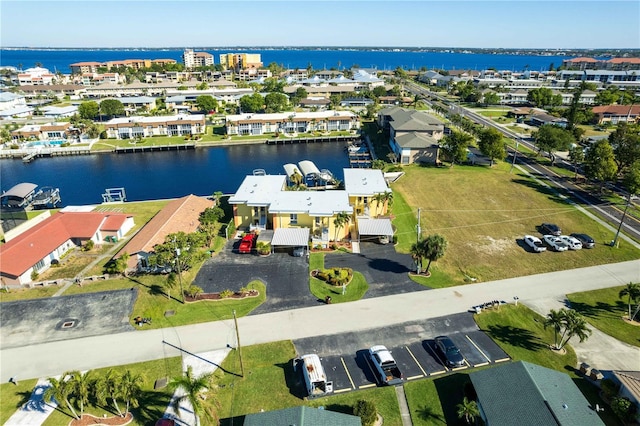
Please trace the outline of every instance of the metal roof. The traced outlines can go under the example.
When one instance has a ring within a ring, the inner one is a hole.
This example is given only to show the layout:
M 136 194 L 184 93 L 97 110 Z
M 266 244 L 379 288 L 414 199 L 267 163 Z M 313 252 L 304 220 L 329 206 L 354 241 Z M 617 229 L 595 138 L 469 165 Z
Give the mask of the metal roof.
M 381 170 L 375 169 L 364 169 L 346 168 L 343 169 L 345 188 L 349 196 L 371 196 L 378 193 L 390 192 L 392 191 L 388 187 Z
M 393 234 L 393 230 L 392 225 L 390 219 L 380 219 L 358 218 L 357 222 L 358 226 L 358 230 L 360 235 L 374 236 L 383 236 L 381 235 L 392 236 Z
M 303 246 L 307 246 L 309 242 L 309 238 L 310 232 L 309 228 L 279 228 L 274 231 L 274 235 L 270 245 L 275 246 L 292 246 L 296 247 Z
M 7 197 L 12 197 L 23 198 L 23 199 L 27 197 L 34 192 L 38 185 L 31 183 L 21 183 L 14 186 L 10 189 L 1 195 L 2 198 Z

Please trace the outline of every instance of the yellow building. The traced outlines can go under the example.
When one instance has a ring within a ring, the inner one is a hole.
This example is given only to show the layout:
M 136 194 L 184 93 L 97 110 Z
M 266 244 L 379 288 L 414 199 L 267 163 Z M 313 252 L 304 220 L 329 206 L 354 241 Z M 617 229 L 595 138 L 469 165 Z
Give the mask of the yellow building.
M 330 241 L 339 241 L 352 235 L 375 236 L 392 236 L 390 219 L 378 217 L 386 214 L 390 197 L 384 195 L 391 193 L 380 170 L 368 169 L 344 169 L 345 190 L 317 190 L 295 191 L 287 190 L 287 178 L 283 175 L 261 175 L 247 176 L 237 191 L 229 200 L 234 212 L 234 221 L 236 228 L 251 231 L 303 228 L 308 229 L 312 246 L 320 245 L 326 247 Z M 358 224 L 365 223 L 364 233 Z M 347 221 L 340 223 L 343 216 Z
M 242 70 L 248 69 L 261 68 L 263 65 L 260 54 L 233 53 L 220 54 L 220 63 L 225 69 Z

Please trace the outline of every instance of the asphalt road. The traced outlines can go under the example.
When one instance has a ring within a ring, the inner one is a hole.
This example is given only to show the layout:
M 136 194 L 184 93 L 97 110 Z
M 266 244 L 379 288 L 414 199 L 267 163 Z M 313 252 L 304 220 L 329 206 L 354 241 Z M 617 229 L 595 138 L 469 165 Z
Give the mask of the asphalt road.
M 524 303 L 547 299 L 563 301 L 567 293 L 617 286 L 640 281 L 640 260 L 598 266 L 427 291 L 406 293 L 362 300 L 346 304 L 325 305 L 244 317 L 238 320 L 242 345 L 250 345 L 282 340 L 292 340 L 364 330 L 466 312 L 474 305 L 494 299 L 512 301 L 515 295 Z M 195 354 L 237 345 L 233 322 L 229 320 L 158 330 L 143 330 L 38 344 L 14 348 L 0 349 L 0 382 L 5 382 L 15 374 L 24 379 L 54 376 L 66 370 L 87 370 L 101 367 L 114 366 L 181 355 L 176 346 Z M 622 362 L 634 363 L 638 360 L 624 355 Z M 637 348 L 631 348 L 633 354 L 637 354 Z

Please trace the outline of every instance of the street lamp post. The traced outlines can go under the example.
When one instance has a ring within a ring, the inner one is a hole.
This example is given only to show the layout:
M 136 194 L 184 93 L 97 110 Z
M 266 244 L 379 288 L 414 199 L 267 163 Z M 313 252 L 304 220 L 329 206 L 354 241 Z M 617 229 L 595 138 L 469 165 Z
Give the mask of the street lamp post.
M 612 247 L 615 247 L 617 243 L 621 229 L 629 207 L 631 203 L 631 194 L 630 194 L 627 200 L 626 206 L 621 219 L 614 239 L 611 244 Z
M 180 260 L 179 262 L 180 249 L 177 247 L 176 240 L 174 237 L 174 243 L 176 258 L 176 265 L 178 276 L 181 295 L 181 301 L 184 305 L 184 293 L 182 279 L 181 275 Z

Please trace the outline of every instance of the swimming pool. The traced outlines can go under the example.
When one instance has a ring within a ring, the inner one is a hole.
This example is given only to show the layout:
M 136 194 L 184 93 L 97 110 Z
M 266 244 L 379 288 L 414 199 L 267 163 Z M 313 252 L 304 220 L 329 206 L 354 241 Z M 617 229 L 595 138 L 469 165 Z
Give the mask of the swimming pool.
M 47 146 L 60 146 L 65 143 L 67 142 L 67 141 L 63 139 L 58 139 L 60 140 L 37 141 L 27 143 L 27 147 L 32 148 L 30 147 Z

